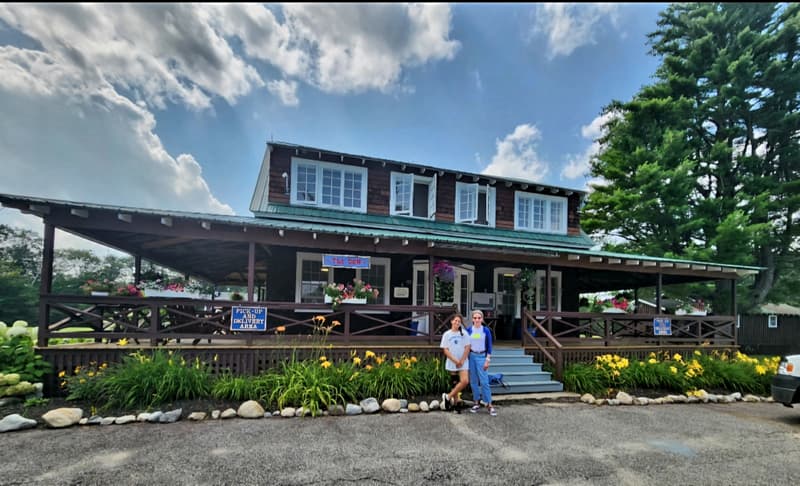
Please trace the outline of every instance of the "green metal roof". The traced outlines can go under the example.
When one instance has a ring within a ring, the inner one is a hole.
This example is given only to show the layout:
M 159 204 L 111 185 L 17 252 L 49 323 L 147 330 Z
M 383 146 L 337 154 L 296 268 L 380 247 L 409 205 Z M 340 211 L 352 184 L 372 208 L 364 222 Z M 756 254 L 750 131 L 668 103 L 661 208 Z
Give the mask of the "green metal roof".
M 577 236 L 558 234 L 538 233 L 491 228 L 485 226 L 453 223 L 398 216 L 385 216 L 337 211 L 315 208 L 284 205 L 271 203 L 263 213 L 256 213 L 261 217 L 295 219 L 300 218 L 304 221 L 347 226 L 363 226 L 373 230 L 389 230 L 407 233 L 407 238 L 423 233 L 426 237 L 436 235 L 451 238 L 484 238 L 488 240 L 509 243 L 545 245 L 552 245 L 560 247 L 589 249 L 595 244 L 589 237 L 583 234 Z
M 592 241 L 584 235 L 577 237 L 535 234 L 535 240 L 527 232 L 520 237 L 519 232 L 413 219 L 335 212 L 316 209 L 271 205 L 269 216 L 250 217 L 140 208 L 67 201 L 6 194 L 0 193 L 0 202 L 6 205 L 20 204 L 29 205 L 30 212 L 37 213 L 34 208 L 39 206 L 56 205 L 74 209 L 92 209 L 164 217 L 183 218 L 197 221 L 221 224 L 368 237 L 392 238 L 431 242 L 453 247 L 519 251 L 552 255 L 569 254 L 643 261 L 647 262 L 701 265 L 733 269 L 740 275 L 756 273 L 765 269 L 761 267 L 736 265 L 592 250 L 583 242 Z M 569 242 L 572 237 L 576 247 L 556 243 L 562 240 Z M 548 241 L 544 237 L 552 237 Z

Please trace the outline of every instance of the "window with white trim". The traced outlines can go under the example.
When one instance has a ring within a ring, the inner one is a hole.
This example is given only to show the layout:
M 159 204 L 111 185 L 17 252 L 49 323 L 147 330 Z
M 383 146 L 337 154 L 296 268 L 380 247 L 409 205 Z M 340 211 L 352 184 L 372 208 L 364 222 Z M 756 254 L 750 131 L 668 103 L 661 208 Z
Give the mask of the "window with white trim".
M 515 230 L 567 234 L 567 198 L 541 195 L 515 191 Z
M 379 293 L 377 300 L 368 297 L 368 303 L 389 305 L 390 273 L 390 258 L 370 257 L 370 269 L 354 269 L 326 268 L 322 266 L 322 254 L 315 253 L 297 252 L 296 271 L 295 303 L 324 303 L 323 287 L 331 283 L 338 283 L 351 284 L 353 278 L 358 278 L 378 289 Z
M 367 175 L 367 168 L 309 160 L 293 157 L 291 165 L 291 191 L 290 202 L 294 205 L 309 205 L 319 207 L 340 209 L 350 211 L 366 213 Z
M 551 299 L 549 309 L 551 311 L 561 311 L 562 287 L 562 275 L 560 271 L 550 271 L 551 287 Z M 547 272 L 543 270 L 536 270 L 536 310 L 548 310 L 546 305 L 547 287 Z
M 391 172 L 390 214 L 415 217 L 435 220 L 436 202 L 436 174 L 432 177 L 425 177 L 411 174 Z
M 456 182 L 456 189 L 455 212 L 455 222 L 489 226 L 494 228 L 495 224 L 495 196 L 496 192 L 495 188 L 485 185 Z

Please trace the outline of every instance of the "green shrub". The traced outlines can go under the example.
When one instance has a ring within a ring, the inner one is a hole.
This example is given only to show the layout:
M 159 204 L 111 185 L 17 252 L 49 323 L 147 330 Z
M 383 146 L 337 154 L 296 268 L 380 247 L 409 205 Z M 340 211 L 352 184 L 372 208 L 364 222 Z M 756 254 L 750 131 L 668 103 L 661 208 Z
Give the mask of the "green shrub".
M 24 334 L 9 337 L 0 343 L 0 372 L 5 374 L 16 373 L 20 375 L 21 381 L 36 382 L 41 382 L 44 375 L 51 371 L 51 365 L 43 360 L 42 356 L 35 353 L 33 341 L 29 335 Z
M 564 371 L 564 376 L 563 380 L 564 388 L 568 391 L 581 394 L 588 393 L 597 396 L 606 392 L 607 388 L 606 377 L 604 372 L 593 364 L 587 364 L 577 363 L 566 367 Z
M 255 377 L 249 376 L 237 376 L 228 372 L 219 376 L 214 380 L 211 391 L 211 395 L 216 398 L 238 401 L 244 401 L 258 398 L 255 385 Z
M 297 361 L 294 357 L 288 362 L 282 364 L 281 373 L 270 374 L 266 377 L 270 391 L 266 401 L 268 405 L 274 404 L 281 408 L 288 406 L 300 406 L 309 411 L 314 415 L 318 415 L 329 405 L 336 403 L 344 403 L 344 398 L 330 381 L 330 377 L 325 368 L 318 362 L 309 360 L 303 361 Z
M 100 404 L 103 409 L 117 408 L 126 409 L 148 408 L 177 400 L 207 397 L 211 391 L 209 366 L 198 359 L 188 362 L 176 352 L 156 350 L 149 355 L 138 351 L 124 357 L 122 363 L 113 365 L 101 373 L 91 367 L 86 369 L 76 369 L 75 374 L 65 380 L 70 393 L 67 399 L 83 399 Z

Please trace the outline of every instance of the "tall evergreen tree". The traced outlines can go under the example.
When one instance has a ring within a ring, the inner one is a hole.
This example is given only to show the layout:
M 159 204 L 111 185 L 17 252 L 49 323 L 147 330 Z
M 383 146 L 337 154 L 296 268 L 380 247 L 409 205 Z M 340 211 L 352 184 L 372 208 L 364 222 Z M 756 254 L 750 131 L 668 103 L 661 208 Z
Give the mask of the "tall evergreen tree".
M 800 218 L 800 147 L 800 55 L 798 51 L 799 5 L 706 3 L 702 4 L 673 4 L 660 14 L 657 30 L 648 36 L 652 54 L 662 58 L 653 83 L 642 88 L 629 102 L 614 101 L 603 110 L 611 116 L 601 143 L 603 148 L 591 164 L 592 176 L 602 176 L 608 184 L 596 186 L 583 210 L 583 227 L 598 235 L 613 235 L 623 242 L 614 249 L 742 264 L 754 264 L 768 268 L 754 279 L 749 304 L 764 302 L 782 277 L 793 278 L 794 272 L 787 272 L 789 262 L 796 260 L 799 244 L 797 225 Z

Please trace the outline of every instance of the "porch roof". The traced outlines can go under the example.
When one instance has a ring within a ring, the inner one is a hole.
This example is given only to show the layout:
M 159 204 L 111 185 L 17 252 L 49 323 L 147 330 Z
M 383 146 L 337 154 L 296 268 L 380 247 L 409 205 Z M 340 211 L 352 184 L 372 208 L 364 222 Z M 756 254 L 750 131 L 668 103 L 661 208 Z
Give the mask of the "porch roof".
M 586 236 L 564 241 L 563 237 L 532 243 L 530 236 L 513 238 L 513 232 L 487 233 L 485 229 L 458 225 L 431 227 L 429 222 L 413 220 L 403 225 L 392 225 L 394 218 L 334 217 L 326 213 L 315 213 L 284 207 L 267 217 L 250 217 L 128 207 L 4 194 L 0 194 L 0 204 L 40 217 L 55 227 L 191 275 L 219 283 L 241 283 L 247 281 L 249 243 L 255 243 L 257 252 L 266 253 L 272 245 L 333 251 L 425 255 L 448 258 L 468 257 L 523 265 L 547 263 L 555 266 L 580 268 L 580 291 L 622 288 L 637 283 L 650 286 L 656 273 L 664 272 L 664 284 L 723 278 L 729 279 L 759 272 L 760 267 L 723 264 L 591 250 L 585 246 Z M 266 279 L 266 268 L 257 257 L 256 280 Z

